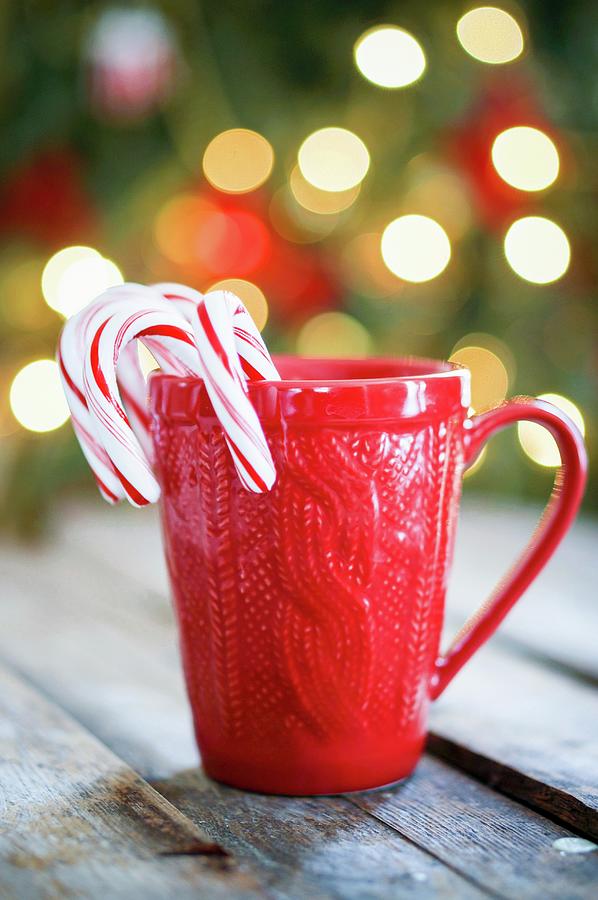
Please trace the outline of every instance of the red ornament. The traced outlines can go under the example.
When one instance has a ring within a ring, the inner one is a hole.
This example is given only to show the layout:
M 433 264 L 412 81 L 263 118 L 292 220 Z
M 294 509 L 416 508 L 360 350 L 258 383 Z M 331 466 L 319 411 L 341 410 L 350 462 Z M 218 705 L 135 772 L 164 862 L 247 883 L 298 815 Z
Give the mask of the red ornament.
M 498 174 L 493 164 L 491 154 L 494 141 L 499 134 L 506 129 L 522 125 L 535 127 L 550 135 L 554 130 L 541 111 L 533 91 L 529 85 L 521 80 L 505 82 L 492 80 L 486 84 L 461 125 L 449 137 L 449 152 L 457 166 L 463 170 L 469 180 L 480 219 L 488 228 L 500 230 L 518 214 L 525 214 L 535 203 L 535 193 L 518 190 L 506 183 Z
M 178 48 L 168 23 L 158 11 L 146 9 L 123 9 L 109 9 L 100 15 L 89 36 L 87 50 L 91 102 L 97 112 L 115 118 L 127 120 L 139 118 L 153 110 L 171 94 L 178 68 Z
M 44 152 L 33 159 L 17 167 L 9 178 L 0 198 L 0 231 L 22 234 L 51 246 L 59 246 L 88 239 L 95 230 L 97 224 L 94 210 L 84 186 L 79 159 L 68 149 Z

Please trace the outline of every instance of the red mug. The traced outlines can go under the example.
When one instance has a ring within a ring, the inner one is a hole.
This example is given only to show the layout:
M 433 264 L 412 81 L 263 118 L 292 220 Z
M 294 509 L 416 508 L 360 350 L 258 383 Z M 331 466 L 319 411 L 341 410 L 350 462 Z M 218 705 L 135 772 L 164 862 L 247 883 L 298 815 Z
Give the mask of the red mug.
M 581 435 L 562 411 L 544 401 L 519 397 L 480 415 L 469 416 L 469 371 L 454 364 L 416 359 L 323 360 L 286 357 L 276 360 L 283 381 L 251 383 L 248 392 L 264 427 L 278 474 L 272 491 L 254 495 L 242 487 L 201 380 L 153 374 L 150 387 L 156 466 L 162 489 L 161 511 L 166 553 L 178 621 L 185 677 L 203 766 L 210 777 L 237 787 L 276 794 L 327 794 L 370 789 L 396 782 L 412 772 L 424 748 L 428 706 L 494 630 L 550 557 L 573 521 L 585 484 L 586 458 Z M 463 472 L 493 433 L 522 419 L 544 425 L 557 441 L 562 460 L 549 506 L 530 544 L 506 580 L 443 656 L 438 651 Z

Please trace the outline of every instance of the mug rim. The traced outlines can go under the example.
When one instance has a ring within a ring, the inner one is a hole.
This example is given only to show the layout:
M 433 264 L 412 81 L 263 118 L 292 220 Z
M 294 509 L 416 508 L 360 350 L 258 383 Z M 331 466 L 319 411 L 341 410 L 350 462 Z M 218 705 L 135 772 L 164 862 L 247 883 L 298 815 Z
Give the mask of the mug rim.
M 345 364 L 358 366 L 371 364 L 391 367 L 412 366 L 415 370 L 404 374 L 364 377 L 328 378 L 283 378 L 276 380 L 262 380 L 249 382 L 248 387 L 251 392 L 274 388 L 278 390 L 291 389 L 312 389 L 316 387 L 335 388 L 362 386 L 381 386 L 416 381 L 432 381 L 445 380 L 455 377 L 469 379 L 470 370 L 462 364 L 444 360 L 415 356 L 327 357 L 320 357 L 286 354 L 273 354 L 274 363 L 293 364 L 298 360 L 302 363 L 316 364 L 320 363 L 324 366 Z M 198 375 L 180 375 L 165 373 L 159 370 L 155 370 L 149 373 L 149 380 L 155 380 L 179 383 L 182 387 L 184 383 L 193 384 L 204 380 Z M 428 368 L 436 371 L 427 371 Z
M 414 357 L 333 358 L 274 356 L 274 362 L 284 368 L 296 365 L 299 371 L 321 363 L 324 371 L 355 369 L 354 377 L 294 379 L 288 377 L 278 381 L 253 381 L 248 383 L 248 394 L 262 423 L 279 423 L 283 419 L 288 422 L 323 425 L 378 423 L 396 423 L 398 419 L 428 421 L 448 418 L 454 415 L 467 417 L 470 404 L 470 371 L 457 363 Z M 180 423 L 214 419 L 214 413 L 203 381 L 200 376 L 178 376 L 155 371 L 150 375 L 149 386 L 152 416 Z M 377 370 L 381 373 L 377 378 L 371 376 Z

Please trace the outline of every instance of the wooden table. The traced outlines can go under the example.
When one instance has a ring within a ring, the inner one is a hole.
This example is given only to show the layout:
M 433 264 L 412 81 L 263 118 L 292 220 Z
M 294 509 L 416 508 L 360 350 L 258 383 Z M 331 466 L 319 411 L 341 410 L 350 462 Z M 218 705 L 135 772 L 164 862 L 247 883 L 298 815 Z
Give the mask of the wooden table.
M 464 670 L 434 708 L 429 749 L 414 777 L 401 787 L 377 793 L 312 799 L 255 796 L 210 782 L 199 769 L 179 669 L 155 512 L 105 508 L 99 501 L 92 506 L 65 510 L 58 516 L 52 541 L 36 549 L 1 545 L 2 623 L 0 634 L 0 897 L 5 898 L 97 897 L 102 898 L 238 897 L 307 898 L 480 897 L 561 898 L 598 897 L 598 851 L 586 839 L 598 840 L 598 631 L 597 575 L 598 525 L 580 522 L 550 566 L 494 639 Z M 469 504 L 464 513 L 448 618 L 449 632 L 479 601 L 533 526 L 534 511 Z

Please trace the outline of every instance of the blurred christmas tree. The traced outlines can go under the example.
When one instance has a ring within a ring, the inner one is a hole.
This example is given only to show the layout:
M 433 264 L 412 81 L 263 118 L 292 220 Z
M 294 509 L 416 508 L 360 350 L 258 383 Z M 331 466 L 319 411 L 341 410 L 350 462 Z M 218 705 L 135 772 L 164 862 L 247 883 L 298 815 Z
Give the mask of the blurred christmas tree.
M 574 416 L 583 415 L 590 452 L 595 444 L 596 259 L 591 242 L 595 229 L 594 127 L 598 109 L 592 86 L 596 60 L 591 3 L 528 3 L 523 7 L 473 9 L 452 3 L 259 2 L 205 4 L 186 0 L 144 6 L 38 1 L 3 8 L 3 111 L 0 297 L 2 325 L 0 419 L 4 522 L 35 530 L 57 492 L 93 485 L 68 427 L 51 370 L 28 363 L 52 357 L 60 322 L 104 287 L 120 280 L 180 280 L 203 290 L 225 281 L 246 300 L 273 349 L 312 354 L 414 354 L 456 358 L 472 368 L 476 410 L 495 404 L 508 394 L 548 391 Z M 556 461 L 550 439 L 525 430 L 497 438 L 471 480 L 472 487 L 519 496 L 544 496 Z

